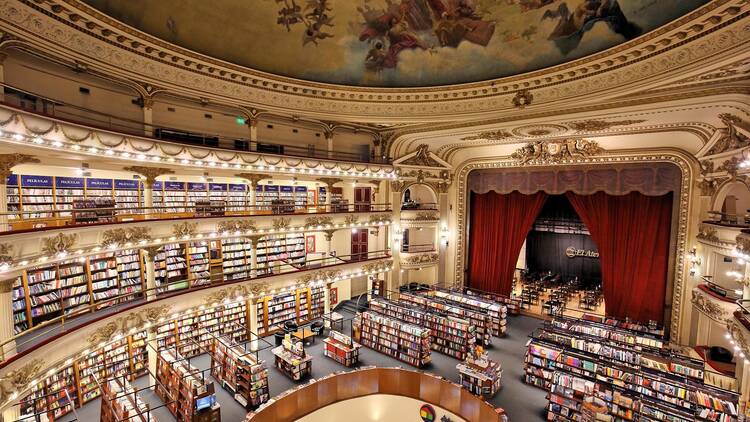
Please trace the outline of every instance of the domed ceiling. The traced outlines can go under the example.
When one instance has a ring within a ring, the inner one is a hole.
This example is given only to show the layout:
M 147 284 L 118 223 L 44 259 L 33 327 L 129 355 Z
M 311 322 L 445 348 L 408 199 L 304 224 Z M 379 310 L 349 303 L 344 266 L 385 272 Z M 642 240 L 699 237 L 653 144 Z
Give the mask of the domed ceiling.
M 661 26 L 708 2 L 703 0 L 214 0 L 83 0 L 105 14 L 154 36 L 191 50 L 257 70 L 304 80 L 347 85 L 378 87 L 419 87 L 482 81 L 532 71 L 559 64 L 610 48 Z

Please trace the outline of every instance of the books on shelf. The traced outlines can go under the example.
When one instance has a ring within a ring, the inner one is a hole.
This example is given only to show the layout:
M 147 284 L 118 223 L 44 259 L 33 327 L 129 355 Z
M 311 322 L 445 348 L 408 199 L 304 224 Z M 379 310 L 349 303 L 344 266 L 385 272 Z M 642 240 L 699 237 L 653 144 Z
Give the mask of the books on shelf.
M 476 353 L 472 351 L 464 362 L 458 364 L 456 367 L 459 371 L 461 385 L 474 394 L 489 400 L 501 389 L 502 366 L 498 363 L 489 359 L 486 352 Z
M 423 367 L 431 361 L 431 345 L 430 330 L 392 318 L 368 311 L 357 315 L 353 322 L 354 339 L 364 346 L 385 354 L 415 367 Z
M 432 350 L 442 353 L 460 360 L 464 360 L 475 342 L 474 328 L 469 321 L 444 314 L 435 311 L 403 306 L 399 303 L 381 298 L 373 298 L 370 302 L 370 310 L 402 321 L 430 329 Z
M 238 238 L 221 239 L 222 263 L 222 270 L 224 281 L 244 279 L 251 276 L 252 255 L 253 247 L 252 243 L 248 240 L 239 236 Z
M 426 294 L 434 295 L 437 298 L 444 300 L 450 303 L 459 304 L 467 308 L 485 313 L 490 316 L 492 323 L 492 334 L 496 336 L 505 336 L 507 329 L 507 307 L 503 304 L 499 304 L 492 301 L 474 296 L 441 289 L 437 289 Z
M 154 260 L 155 270 L 155 281 L 157 286 L 167 286 L 159 290 L 160 293 L 183 289 L 188 287 L 187 279 L 188 273 L 185 246 L 182 242 L 164 245 L 162 249 L 156 256 Z
M 359 350 L 362 346 L 355 342 L 354 342 L 352 338 L 342 333 L 331 330 L 328 338 L 324 339 L 324 356 L 328 357 L 341 364 L 347 367 L 351 367 L 357 363 L 359 358 Z
M 227 210 L 236 212 L 243 211 L 247 210 L 248 200 L 247 196 L 248 194 L 248 186 L 243 184 L 228 184 L 227 201 Z
M 311 374 L 312 370 L 312 357 L 304 351 L 303 345 L 301 341 L 297 341 L 287 334 L 281 345 L 270 350 L 275 357 L 275 364 L 276 368 L 293 380 L 298 381 Z
M 101 422 L 118 422 L 126 420 L 141 421 L 156 421 L 155 417 L 149 414 L 149 406 L 144 403 L 125 377 L 118 377 L 104 381 L 101 387 L 102 395 L 100 417 Z
M 256 408 L 269 400 L 270 396 L 268 382 L 268 373 L 264 361 L 259 361 L 257 357 L 247 352 L 231 338 L 225 336 L 214 339 L 211 355 L 211 374 L 220 384 L 232 394 L 234 398 L 246 408 Z
M 206 241 L 197 241 L 187 243 L 187 252 L 190 283 L 191 287 L 211 284 L 210 275 L 210 268 L 208 242 Z
M 214 413 L 219 414 L 219 406 L 216 400 L 213 383 L 206 382 L 200 371 L 195 368 L 178 353 L 172 350 L 163 350 L 158 353 L 156 375 L 157 383 L 156 392 L 160 399 L 167 404 L 167 409 L 179 420 L 191 422 L 199 410 L 198 401 L 208 403 L 209 407 L 201 412 Z

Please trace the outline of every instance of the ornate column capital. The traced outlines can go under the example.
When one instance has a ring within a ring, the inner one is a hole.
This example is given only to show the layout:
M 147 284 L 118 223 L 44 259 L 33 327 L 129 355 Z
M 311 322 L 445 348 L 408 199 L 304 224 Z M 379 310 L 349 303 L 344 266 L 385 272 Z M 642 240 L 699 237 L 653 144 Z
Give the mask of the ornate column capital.
M 328 139 L 333 137 L 333 134 L 337 126 L 334 122 L 322 121 L 324 122 L 321 122 L 322 125 L 325 138 Z
M 332 239 L 336 231 L 335 229 L 329 229 L 323 231 L 326 241 L 330 242 Z
M 11 154 L 0 154 L 0 184 L 5 184 L 7 179 L 12 173 L 12 168 L 20 164 L 35 163 L 41 162 L 36 157 L 29 155 L 17 153 Z
M 155 181 L 157 177 L 168 174 L 174 174 L 173 170 L 166 168 L 157 167 L 135 166 L 130 166 L 128 167 L 124 167 L 123 170 L 128 171 L 136 173 L 144 177 L 144 184 L 146 188 L 152 188 Z
M 370 180 L 366 182 L 374 185 L 374 193 L 376 194 L 378 193 L 380 188 L 380 183 L 383 181 L 381 180 L 378 179 L 374 180 Z
M 6 279 L 4 280 L 0 280 L 0 293 L 7 293 L 11 292 L 13 287 L 13 283 L 15 282 L 15 279 Z
M 238 173 L 240 174 L 235 174 L 235 176 L 246 180 L 254 187 L 256 187 L 259 181 L 270 177 L 266 174 L 256 173 Z
M 334 178 L 322 177 L 324 178 L 320 178 L 316 179 L 320 182 L 323 183 L 328 186 L 326 187 L 332 188 L 336 183 L 340 183 L 344 180 L 339 178 Z
M 152 258 L 154 258 L 162 248 L 164 246 L 160 245 L 153 245 L 155 246 L 151 246 L 141 247 L 140 249 Z
M 407 182 L 399 180 L 395 180 L 390 182 L 391 191 L 394 192 L 402 192 Z

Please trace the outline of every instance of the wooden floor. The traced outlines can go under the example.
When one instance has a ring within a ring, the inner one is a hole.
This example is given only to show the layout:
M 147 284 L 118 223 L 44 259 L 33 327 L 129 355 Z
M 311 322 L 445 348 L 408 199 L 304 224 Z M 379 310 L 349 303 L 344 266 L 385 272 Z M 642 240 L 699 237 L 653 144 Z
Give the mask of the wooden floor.
M 579 297 L 574 294 L 570 298 L 566 304 L 564 315 L 574 318 L 579 318 L 584 314 L 589 314 L 604 315 L 605 309 L 604 299 L 598 307 L 592 310 L 586 310 L 578 307 Z M 546 311 L 542 309 L 542 303 L 548 301 L 551 293 L 551 290 L 540 294 L 540 299 L 538 303 L 528 308 L 522 309 L 521 312 L 524 315 L 545 319 L 550 318 Z M 513 292 L 515 297 L 520 297 L 523 285 L 517 282 L 516 288 Z

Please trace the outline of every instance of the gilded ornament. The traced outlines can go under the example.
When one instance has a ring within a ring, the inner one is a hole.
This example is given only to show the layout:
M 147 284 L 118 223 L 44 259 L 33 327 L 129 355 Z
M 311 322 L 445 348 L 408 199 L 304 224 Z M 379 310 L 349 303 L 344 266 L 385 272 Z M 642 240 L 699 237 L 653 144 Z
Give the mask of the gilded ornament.
M 416 216 L 412 220 L 419 221 L 434 221 L 439 220 L 439 215 L 436 213 L 432 212 L 428 212 L 422 211 L 423 212 L 418 212 Z
M 567 139 L 563 140 L 543 141 L 532 142 L 514 152 L 511 157 L 523 164 L 534 163 L 551 164 L 573 159 L 578 158 L 585 158 L 600 154 L 603 150 L 598 146 L 597 141 L 581 139 Z
M 160 305 L 128 313 L 127 315 L 117 318 L 91 333 L 87 336 L 86 340 L 89 345 L 94 346 L 109 342 L 117 335 L 125 335 L 134 329 L 143 329 L 147 325 L 152 325 L 157 323 L 171 312 L 172 305 Z
M 0 378 L 0 404 L 4 404 L 19 393 L 26 390 L 29 386 L 30 382 L 38 378 L 42 373 L 46 363 L 40 359 L 34 359 L 17 369 L 9 372 Z
M 379 261 L 365 264 L 360 267 L 363 272 L 380 272 L 392 267 L 394 261 L 390 260 L 383 261 Z
M 246 285 L 234 285 L 211 293 L 203 299 L 204 304 L 208 305 L 222 302 L 240 297 L 246 297 L 265 290 L 256 290 L 258 289 L 265 289 L 268 285 L 265 283 L 255 283 L 251 286 L 255 286 L 256 292 L 253 289 Z
M 333 224 L 333 220 L 332 217 L 326 216 L 314 216 L 312 217 L 307 217 L 305 220 L 305 226 L 310 227 L 324 226 L 329 226 Z
M 102 237 L 101 244 L 106 247 L 114 245 L 123 245 L 129 243 L 137 243 L 143 241 L 151 241 L 150 228 L 146 227 L 132 227 L 128 228 L 112 229 L 103 232 Z
M 337 270 L 320 270 L 313 273 L 308 273 L 303 275 L 297 279 L 298 283 L 306 285 L 313 282 L 320 281 L 329 281 L 334 279 L 337 277 L 341 277 L 343 271 Z
M 720 184 L 718 180 L 714 179 L 704 179 L 698 182 L 698 187 L 700 191 L 700 196 L 705 196 L 712 197 L 716 192 Z
M 646 120 L 625 120 L 609 122 L 605 120 L 600 120 L 592 119 L 582 121 L 569 123 L 567 124 L 570 128 L 579 132 L 596 132 L 610 129 L 616 126 L 627 126 L 644 122 Z
M 499 130 L 481 132 L 475 135 L 463 137 L 462 136 L 461 140 L 503 140 L 513 138 L 513 134 L 506 130 L 498 129 Z
M 269 178 L 269 174 L 249 173 L 240 173 L 235 176 L 246 180 L 250 182 L 250 184 L 254 187 L 258 186 L 257 185 L 261 180 Z
M 531 105 L 534 97 L 530 91 L 526 90 L 521 90 L 516 93 L 512 100 L 512 104 L 517 108 L 522 109 L 527 106 Z
M 386 224 L 391 222 L 391 216 L 384 214 L 378 214 L 374 215 L 370 215 L 369 218 L 369 224 L 372 225 L 382 224 Z
M 711 148 L 706 155 L 713 155 L 736 149 L 740 149 L 750 145 L 750 139 L 738 130 L 739 128 L 745 131 L 750 131 L 750 123 L 745 122 L 739 117 L 735 115 L 727 113 L 723 113 L 719 115 L 719 117 L 726 127 L 725 132 L 726 132 L 725 136 L 722 136 Z
M 184 223 L 179 223 L 172 226 L 172 232 L 175 236 L 179 238 L 184 237 L 191 237 L 195 235 L 197 226 L 197 223 L 183 222 Z
M 736 238 L 736 247 L 737 251 L 743 254 L 750 254 L 750 235 L 745 234 L 741 232 Z
M 337 230 L 331 229 L 323 231 L 325 239 L 329 242 L 332 241 L 334 235 L 336 231 Z
M 155 181 L 157 177 L 164 175 L 170 174 L 174 174 L 173 170 L 166 168 L 155 167 L 139 166 L 131 166 L 127 167 L 124 167 L 123 170 L 132 172 L 141 175 L 144 179 L 144 186 L 147 188 L 152 188 Z
M 724 161 L 717 169 L 719 171 L 725 171 L 732 179 L 736 178 L 738 172 L 741 167 L 742 160 L 738 156 L 734 156 L 729 159 Z
M 718 243 L 720 240 L 717 234 L 717 229 L 708 224 L 701 223 L 698 227 L 698 233 L 696 236 L 697 239 L 702 240 L 709 242 Z
M 316 179 L 322 183 L 326 185 L 328 188 L 332 188 L 335 184 L 343 182 L 343 179 L 337 178 L 332 178 L 325 177 L 321 178 Z
M 345 217 L 344 224 L 349 225 L 353 224 L 357 224 L 359 219 L 359 216 L 353 215 L 346 215 Z
M 710 174 L 714 172 L 714 162 L 709 160 L 705 160 L 700 162 L 700 172 L 702 176 L 705 176 Z
M 12 252 L 14 247 L 13 244 L 7 243 L 0 243 L 0 266 L 5 264 L 10 265 L 13 261 L 13 256 Z
M 47 254 L 54 255 L 61 253 L 66 253 L 75 243 L 77 239 L 77 234 L 69 234 L 59 233 L 57 236 L 42 238 L 42 251 Z
M 439 255 L 436 253 L 420 253 L 422 254 L 417 254 L 405 256 L 401 257 L 401 264 L 410 266 L 415 265 L 427 265 L 436 264 L 439 260 Z
M 742 352 L 747 355 L 750 355 L 750 343 L 744 334 L 748 331 L 736 318 L 726 318 L 726 325 L 729 333 L 731 337 L 737 344 Z
M 395 192 L 402 192 L 405 186 L 405 181 L 400 180 L 390 181 L 390 186 L 392 191 Z
M 444 167 L 441 163 L 433 158 L 432 153 L 429 152 L 429 146 L 426 144 L 420 144 L 417 148 L 413 156 L 410 157 L 399 164 L 404 165 L 413 166 L 430 167 Z
M 273 228 L 277 231 L 288 229 L 290 227 L 290 223 L 291 219 L 287 218 L 281 218 L 277 219 L 273 219 Z
M 0 154 L 0 176 L 2 183 L 6 183 L 7 178 L 12 174 L 12 168 L 18 165 L 23 164 L 38 163 L 41 161 L 33 156 L 25 154 L 15 153 L 10 154 Z
M 691 301 L 695 306 L 697 308 L 704 313 L 710 318 L 723 323 L 729 316 L 727 310 L 705 294 L 700 289 L 696 288 L 692 290 L 692 297 Z
M 257 229 L 254 222 L 249 220 L 230 220 L 228 221 L 222 221 L 217 223 L 216 230 L 219 233 L 229 233 L 251 231 L 256 231 Z

